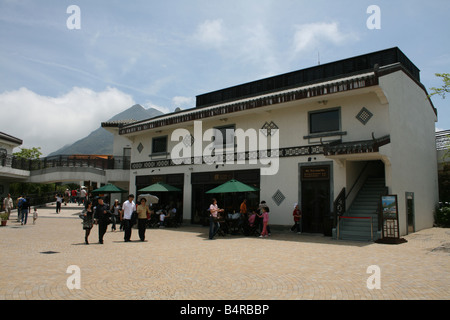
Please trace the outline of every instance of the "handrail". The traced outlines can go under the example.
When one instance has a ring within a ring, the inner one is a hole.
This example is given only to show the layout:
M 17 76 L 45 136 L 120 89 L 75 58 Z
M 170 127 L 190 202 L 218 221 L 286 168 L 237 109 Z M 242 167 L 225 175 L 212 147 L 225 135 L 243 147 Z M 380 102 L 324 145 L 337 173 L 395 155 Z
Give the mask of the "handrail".
M 343 187 L 341 191 L 334 201 L 333 204 L 333 209 L 334 213 L 333 218 L 333 225 L 335 228 L 337 220 L 337 218 L 336 217 L 341 215 L 344 214 L 346 207 L 345 191 L 345 187 Z
M 337 240 L 339 240 L 340 232 L 339 234 L 340 226 L 340 219 L 370 219 L 371 229 L 371 238 L 372 242 L 374 238 L 373 235 L 373 217 L 358 217 L 342 216 L 338 216 L 337 231 Z
M 346 200 L 351 193 L 353 189 L 359 181 L 363 174 L 367 168 L 369 164 L 369 161 L 366 161 L 366 163 L 360 172 L 358 176 L 354 182 L 352 186 L 346 196 L 345 198 Z

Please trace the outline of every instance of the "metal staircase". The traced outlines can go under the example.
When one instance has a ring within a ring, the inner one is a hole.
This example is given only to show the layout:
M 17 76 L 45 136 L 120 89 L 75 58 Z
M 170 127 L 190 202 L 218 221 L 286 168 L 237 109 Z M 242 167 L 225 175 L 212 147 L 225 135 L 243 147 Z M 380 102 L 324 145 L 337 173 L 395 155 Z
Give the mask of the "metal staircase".
M 373 241 L 377 240 L 379 236 L 378 232 L 378 207 L 381 195 L 385 194 L 386 190 L 384 178 L 380 178 L 368 177 L 363 186 L 358 193 L 355 199 L 350 207 L 344 215 L 339 217 L 335 236 L 337 239 L 346 240 L 369 241 Z

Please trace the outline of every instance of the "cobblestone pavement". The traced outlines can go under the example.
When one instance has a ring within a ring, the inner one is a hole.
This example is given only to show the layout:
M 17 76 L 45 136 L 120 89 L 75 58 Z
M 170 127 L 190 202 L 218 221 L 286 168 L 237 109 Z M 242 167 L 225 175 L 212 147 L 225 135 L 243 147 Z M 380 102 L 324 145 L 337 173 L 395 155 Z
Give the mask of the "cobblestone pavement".
M 230 235 L 211 241 L 207 239 L 208 228 L 189 225 L 174 229 L 147 229 L 145 242 L 138 241 L 137 229 L 133 229 L 132 242 L 123 243 L 123 231 L 111 232 L 109 226 L 104 238 L 104 245 L 98 244 L 98 231 L 96 225 L 90 235 L 90 245 L 84 245 L 84 233 L 78 214 L 81 210 L 77 205 L 63 206 L 61 214 L 56 215 L 54 205 L 39 209 L 39 217 L 34 226 L 30 216 L 27 225 L 21 226 L 14 212 L 7 226 L 0 228 L 0 299 L 47 299 L 54 300 L 99 299 L 228 300 L 282 300 L 305 299 L 347 300 L 412 299 L 450 299 L 450 229 L 430 228 L 404 237 L 408 242 L 397 245 L 390 245 L 367 242 L 338 241 L 318 235 L 298 235 L 286 230 L 275 231 L 268 239 Z M 73 265 L 80 267 L 80 289 L 69 289 L 66 281 L 77 273 L 67 273 L 68 267 Z M 377 280 L 381 289 L 369 289 L 367 282 L 369 278 Z M 368 266 L 379 266 L 379 272 L 369 271 Z

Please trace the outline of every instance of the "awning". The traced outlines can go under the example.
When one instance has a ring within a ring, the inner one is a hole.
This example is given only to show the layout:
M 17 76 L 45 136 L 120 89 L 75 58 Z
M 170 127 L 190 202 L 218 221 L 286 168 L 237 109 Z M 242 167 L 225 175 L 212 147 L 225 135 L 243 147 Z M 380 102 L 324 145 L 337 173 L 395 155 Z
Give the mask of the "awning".
M 323 150 L 325 156 L 342 155 L 349 154 L 374 153 L 379 151 L 379 147 L 390 143 L 390 135 L 387 135 L 376 139 L 366 140 L 347 142 L 343 142 L 340 140 L 324 145 Z

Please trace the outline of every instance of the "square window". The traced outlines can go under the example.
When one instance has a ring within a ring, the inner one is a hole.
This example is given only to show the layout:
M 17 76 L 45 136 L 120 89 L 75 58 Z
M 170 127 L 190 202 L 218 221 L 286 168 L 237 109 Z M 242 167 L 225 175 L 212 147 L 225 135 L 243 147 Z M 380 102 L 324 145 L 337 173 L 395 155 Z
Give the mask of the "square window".
M 216 127 L 214 129 L 214 144 L 216 148 L 221 148 L 234 147 L 235 127 L 235 125 L 228 125 L 230 126 Z
M 167 151 L 167 136 L 162 136 L 164 137 L 156 137 L 152 139 L 152 154 L 159 153 L 166 153 Z
M 330 110 L 311 112 L 309 114 L 309 126 L 310 134 L 313 134 L 329 132 L 340 131 L 340 109 L 332 109 Z

